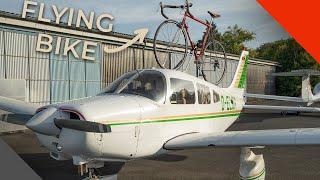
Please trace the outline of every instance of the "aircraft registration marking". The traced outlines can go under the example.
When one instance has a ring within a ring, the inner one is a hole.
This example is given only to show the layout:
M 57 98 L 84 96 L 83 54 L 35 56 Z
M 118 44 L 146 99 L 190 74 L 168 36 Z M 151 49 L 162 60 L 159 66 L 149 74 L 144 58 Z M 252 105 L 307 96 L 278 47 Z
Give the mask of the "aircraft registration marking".
M 221 109 L 222 111 L 226 111 L 226 110 L 228 111 L 237 109 L 236 108 L 236 101 L 235 97 L 231 96 L 220 96 L 221 102 Z

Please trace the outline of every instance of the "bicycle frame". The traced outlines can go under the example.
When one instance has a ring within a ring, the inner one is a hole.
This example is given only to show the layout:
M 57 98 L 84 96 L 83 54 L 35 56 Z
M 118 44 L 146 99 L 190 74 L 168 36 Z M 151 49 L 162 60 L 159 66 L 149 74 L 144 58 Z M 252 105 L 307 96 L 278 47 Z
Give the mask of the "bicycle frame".
M 199 61 L 203 56 L 205 52 L 205 48 L 207 44 L 208 38 L 209 35 L 211 30 L 214 27 L 209 23 L 205 22 L 193 16 L 187 9 L 185 12 L 182 22 L 181 21 L 182 28 L 185 28 L 188 38 L 188 40 L 191 46 L 191 50 L 193 51 L 195 58 L 196 62 L 200 62 Z M 191 19 L 206 27 L 206 31 L 202 39 L 202 43 L 200 51 L 199 55 L 197 52 L 196 46 L 192 40 L 189 32 L 189 28 L 186 22 L 187 18 Z
M 188 0 L 185 0 L 185 5 L 165 5 L 160 2 L 161 14 L 166 20 L 161 23 L 158 27 L 156 31 L 154 36 L 153 47 L 155 59 L 160 67 L 163 68 L 175 69 L 184 68 L 183 64 L 189 54 L 196 56 L 194 62 L 196 65 L 196 76 L 202 76 L 207 81 L 205 71 L 216 71 L 217 68 L 221 69 L 222 74 L 217 78 L 216 84 L 220 83 L 223 77 L 226 70 L 226 57 L 225 53 L 224 48 L 221 43 L 215 40 L 213 42 L 209 42 L 210 38 L 210 33 L 214 27 L 212 23 L 215 18 L 219 18 L 221 16 L 208 10 L 208 14 L 213 18 L 211 22 L 201 20 L 197 18 L 190 13 L 189 8 L 193 6 L 193 4 L 188 2 Z M 192 41 L 187 22 L 187 18 L 206 27 L 206 31 L 204 33 L 202 37 L 202 41 L 196 44 Z M 205 61 L 204 57 L 207 46 L 212 44 L 211 43 L 218 46 L 222 51 L 221 53 L 223 58 L 221 62 L 225 64 L 220 68 L 220 57 L 215 58 L 211 58 Z M 165 13 L 164 8 L 178 9 L 182 9 L 184 13 L 182 21 L 178 22 L 174 19 L 170 19 Z M 163 45 L 165 41 L 160 36 L 162 32 L 163 35 L 162 29 L 170 24 L 174 26 L 174 30 L 170 31 L 174 33 L 172 38 L 168 31 L 165 39 L 169 39 L 165 46 L 161 47 L 157 46 L 159 41 L 159 45 Z M 172 50 L 177 47 L 181 49 L 180 54 L 184 56 L 179 56 L 174 60 L 173 68 L 171 59 Z M 178 42 L 181 36 L 181 32 L 183 37 L 183 42 L 181 43 Z M 163 55 L 163 50 L 168 53 L 169 57 Z M 188 66 L 191 58 L 187 58 L 190 59 L 186 68 L 190 67 Z M 191 50 L 189 53 L 188 49 Z

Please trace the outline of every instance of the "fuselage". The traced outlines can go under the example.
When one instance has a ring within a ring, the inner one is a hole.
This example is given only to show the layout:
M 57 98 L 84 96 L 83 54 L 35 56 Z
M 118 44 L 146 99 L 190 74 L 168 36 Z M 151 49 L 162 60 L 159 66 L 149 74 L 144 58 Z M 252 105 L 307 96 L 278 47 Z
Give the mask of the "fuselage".
M 184 73 L 170 70 L 145 70 L 140 74 L 147 73 L 151 73 L 155 72 L 161 75 L 164 83 L 153 87 L 154 91 L 160 93 L 161 97 L 153 98 L 131 93 L 102 93 L 96 96 L 65 103 L 54 105 L 53 106 L 61 111 L 62 116 L 87 121 L 92 121 L 110 125 L 112 133 L 91 133 L 62 128 L 59 137 L 55 137 L 38 134 L 39 141 L 53 152 L 53 157 L 57 159 L 70 158 L 72 157 L 75 163 L 79 164 L 87 162 L 91 160 L 106 161 L 121 161 L 157 155 L 168 152 L 162 147 L 167 141 L 177 136 L 189 133 L 202 132 L 224 132 L 239 116 L 244 104 L 243 93 L 243 89 L 231 88 L 220 88 L 208 82 Z M 150 89 L 144 79 L 141 79 L 140 86 L 146 85 L 146 89 Z M 151 84 L 157 77 L 154 79 L 150 80 Z M 129 84 L 128 87 L 135 88 Z M 141 87 L 137 88 L 141 92 Z M 56 149 L 59 145 L 59 151 Z

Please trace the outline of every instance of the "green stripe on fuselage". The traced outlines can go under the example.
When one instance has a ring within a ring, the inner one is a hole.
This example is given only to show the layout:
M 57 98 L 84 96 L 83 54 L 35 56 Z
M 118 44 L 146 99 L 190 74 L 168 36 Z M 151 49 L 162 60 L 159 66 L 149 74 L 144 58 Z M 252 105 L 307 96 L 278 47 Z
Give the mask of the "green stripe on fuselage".
M 136 121 L 132 122 L 116 123 L 108 124 L 111 126 L 130 125 L 135 124 L 141 124 L 158 123 L 176 122 L 181 121 L 193 121 L 198 120 L 213 119 L 226 117 L 239 116 L 240 114 L 240 112 L 236 113 L 224 114 L 208 115 L 206 116 L 190 117 L 185 117 L 169 119 L 164 119 L 149 121 L 144 121 L 138 122 Z

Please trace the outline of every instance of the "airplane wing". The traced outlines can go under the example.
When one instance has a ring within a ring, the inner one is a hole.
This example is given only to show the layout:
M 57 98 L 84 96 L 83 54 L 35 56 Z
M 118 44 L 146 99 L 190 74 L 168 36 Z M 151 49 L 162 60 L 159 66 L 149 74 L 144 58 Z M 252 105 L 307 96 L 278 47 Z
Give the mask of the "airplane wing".
M 36 112 L 36 110 L 40 107 L 29 103 L 9 98 L 3 97 L 0 96 L 0 110 L 3 110 L 14 114 L 10 114 L 6 113 L 4 114 L 0 114 L 0 121 L 3 121 L 15 124 L 24 125 Z
M 262 99 L 277 100 L 285 101 L 298 102 L 304 102 L 302 98 L 298 97 L 281 96 L 272 95 L 268 95 L 256 94 L 246 93 L 245 95 L 246 97 L 257 98 Z
M 29 119 L 30 120 L 33 116 L 34 115 L 22 114 L 0 114 L 0 121 L 8 122 L 8 123 L 21 125 L 25 125 Z
M 298 107 L 292 106 L 280 106 L 262 105 L 244 105 L 243 109 L 254 109 L 267 110 L 284 111 L 294 111 L 308 113 L 316 113 L 320 112 L 320 108 L 316 107 L 304 107 L 296 106 Z
M 198 148 L 215 147 L 227 147 L 238 146 L 242 147 L 265 146 L 279 146 L 286 145 L 284 146 L 309 145 L 320 145 L 320 128 L 302 128 L 300 129 L 283 129 L 261 130 L 237 131 L 229 131 L 218 133 L 193 133 L 181 135 L 171 139 L 164 144 L 164 149 L 171 150 L 177 150 Z
M 0 109 L 6 111 L 11 112 L 17 114 L 25 114 L 34 115 L 36 111 L 39 107 L 30 103 L 28 103 L 21 101 L 9 98 L 3 97 L 0 96 Z
M 300 70 L 294 70 L 290 72 L 285 72 L 273 73 L 272 76 L 285 76 L 283 77 L 292 76 L 310 76 L 308 75 L 316 76 L 320 76 L 320 71 L 311 69 L 302 69 Z

